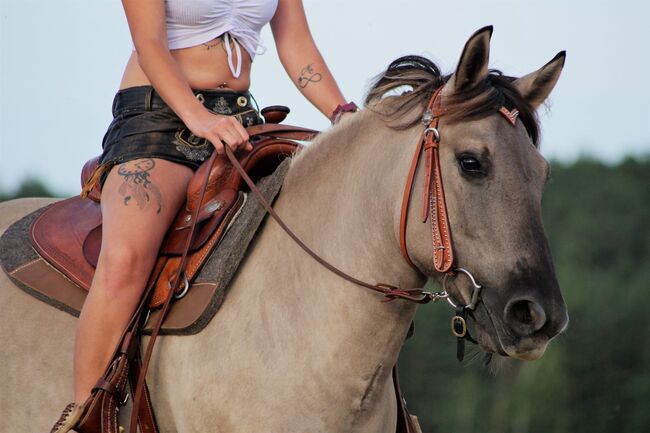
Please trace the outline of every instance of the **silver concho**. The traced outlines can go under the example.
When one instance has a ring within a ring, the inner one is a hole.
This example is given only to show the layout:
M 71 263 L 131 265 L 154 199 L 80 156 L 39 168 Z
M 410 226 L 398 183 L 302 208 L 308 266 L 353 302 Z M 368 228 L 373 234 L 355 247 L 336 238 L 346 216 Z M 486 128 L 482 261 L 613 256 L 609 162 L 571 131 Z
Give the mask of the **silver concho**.
M 219 210 L 222 206 L 222 202 L 218 200 L 213 200 L 208 203 L 205 207 L 205 211 L 209 213 L 212 213 Z
M 422 117 L 422 121 L 421 119 L 423 125 L 427 126 L 432 123 L 433 118 L 433 114 L 431 110 L 432 109 L 428 109 L 423 113 Z

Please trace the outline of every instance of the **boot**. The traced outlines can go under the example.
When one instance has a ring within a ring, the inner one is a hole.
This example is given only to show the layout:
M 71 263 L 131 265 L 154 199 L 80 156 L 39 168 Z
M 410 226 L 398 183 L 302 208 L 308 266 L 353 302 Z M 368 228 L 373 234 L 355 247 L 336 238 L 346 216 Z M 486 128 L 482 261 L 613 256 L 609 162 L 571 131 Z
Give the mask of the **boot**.
M 75 403 L 69 403 L 65 408 L 62 413 L 60 418 L 55 424 L 52 429 L 50 433 L 67 433 L 71 431 L 76 425 L 80 418 L 83 411 L 83 406 Z

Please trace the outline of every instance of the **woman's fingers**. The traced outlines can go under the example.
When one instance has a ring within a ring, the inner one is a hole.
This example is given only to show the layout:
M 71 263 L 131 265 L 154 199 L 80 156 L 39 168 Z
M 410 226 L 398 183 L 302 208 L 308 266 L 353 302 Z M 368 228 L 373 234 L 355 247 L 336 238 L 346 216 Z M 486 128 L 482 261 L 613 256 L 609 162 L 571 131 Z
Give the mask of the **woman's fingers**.
M 248 142 L 249 137 L 246 131 L 240 123 L 235 118 L 229 117 L 225 117 L 212 127 L 207 137 L 214 145 L 216 150 L 219 154 L 223 153 L 223 142 L 235 151 L 239 148 L 250 150 L 253 149 Z
M 235 131 L 239 136 L 241 140 L 239 144 L 243 145 L 248 142 L 249 136 L 247 132 L 241 123 L 233 117 L 229 117 L 234 127 Z
M 252 147 L 248 141 L 249 136 L 245 129 L 237 119 L 233 116 L 216 115 L 206 110 L 204 114 L 186 122 L 193 134 L 199 137 L 206 138 L 212 143 L 219 154 L 223 154 L 223 144 L 227 145 L 234 151 L 240 148 L 252 151 Z

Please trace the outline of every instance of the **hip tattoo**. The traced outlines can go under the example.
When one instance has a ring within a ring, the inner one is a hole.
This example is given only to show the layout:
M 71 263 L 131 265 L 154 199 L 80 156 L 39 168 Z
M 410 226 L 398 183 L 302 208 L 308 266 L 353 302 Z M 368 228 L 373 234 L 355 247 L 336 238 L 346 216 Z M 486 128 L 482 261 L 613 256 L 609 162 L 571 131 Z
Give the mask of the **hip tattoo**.
M 118 192 L 123 198 L 124 205 L 127 206 L 134 201 L 141 211 L 155 204 L 157 214 L 161 213 L 162 203 L 162 197 L 160 191 L 151 180 L 150 172 L 155 166 L 155 161 L 150 158 L 130 161 L 120 165 L 118 169 L 118 174 L 123 177 L 123 182 L 119 187 Z

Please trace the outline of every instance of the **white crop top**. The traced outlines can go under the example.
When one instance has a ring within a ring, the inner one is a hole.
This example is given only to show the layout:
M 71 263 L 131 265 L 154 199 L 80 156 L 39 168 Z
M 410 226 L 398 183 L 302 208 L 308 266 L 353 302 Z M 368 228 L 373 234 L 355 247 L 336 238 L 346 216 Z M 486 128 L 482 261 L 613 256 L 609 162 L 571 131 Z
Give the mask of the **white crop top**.
M 228 61 L 230 69 L 234 77 L 238 78 L 241 72 L 241 55 L 240 43 L 252 58 L 257 54 L 262 54 L 265 49 L 260 40 L 260 34 L 262 27 L 268 23 L 276 12 L 278 0 L 165 0 L 168 45 L 170 50 L 191 47 L 207 42 L 223 34 L 224 38 L 223 43 L 228 55 Z M 230 44 L 231 36 L 233 42 L 237 59 L 233 62 L 233 54 Z

